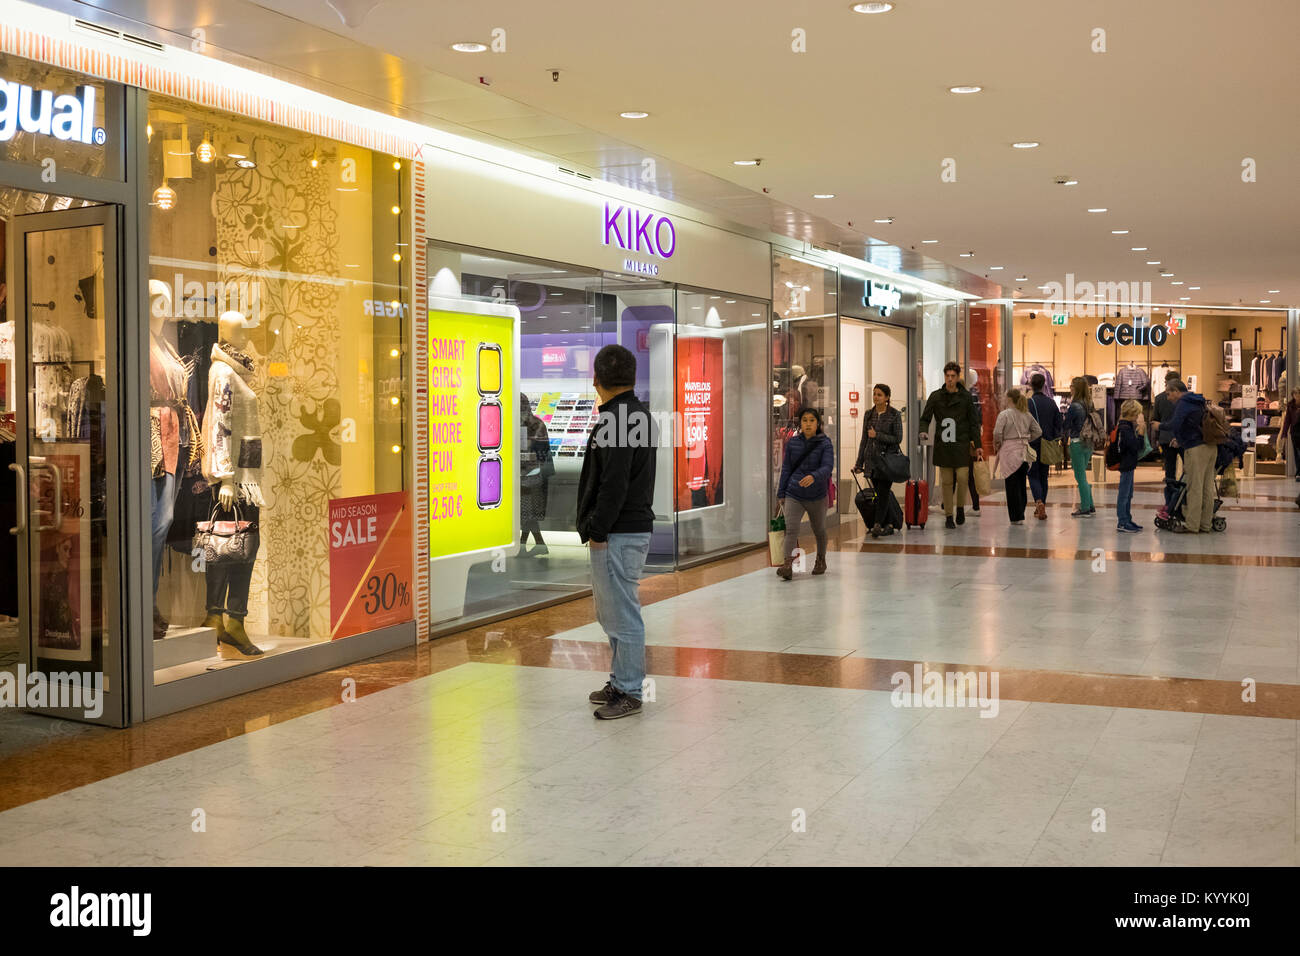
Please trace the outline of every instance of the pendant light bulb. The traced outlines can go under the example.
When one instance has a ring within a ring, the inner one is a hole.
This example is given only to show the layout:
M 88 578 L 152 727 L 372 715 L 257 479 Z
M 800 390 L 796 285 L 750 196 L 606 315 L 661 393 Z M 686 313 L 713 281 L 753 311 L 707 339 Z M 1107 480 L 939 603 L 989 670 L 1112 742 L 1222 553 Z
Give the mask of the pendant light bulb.
M 175 207 L 177 199 L 176 193 L 168 184 L 165 179 L 163 184 L 156 189 L 153 194 L 153 202 L 161 211 L 170 211 Z
M 211 163 L 217 154 L 214 146 L 210 140 L 208 134 L 205 132 L 203 140 L 198 146 L 195 151 L 196 158 L 202 163 L 207 164 Z

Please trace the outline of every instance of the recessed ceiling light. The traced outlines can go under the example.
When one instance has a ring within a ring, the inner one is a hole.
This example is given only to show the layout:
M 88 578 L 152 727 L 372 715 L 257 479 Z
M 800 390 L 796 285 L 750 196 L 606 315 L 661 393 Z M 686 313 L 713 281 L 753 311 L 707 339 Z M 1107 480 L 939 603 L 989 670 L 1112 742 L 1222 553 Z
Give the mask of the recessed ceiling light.
M 888 12 L 893 9 L 894 4 L 885 0 L 872 0 L 872 2 L 861 2 L 853 4 L 852 9 L 854 12 L 866 14 L 878 14 Z
M 1174 276 L 1175 274 L 1171 272 L 1163 271 L 1158 275 L 1168 278 Z
M 752 317 L 761 317 L 761 313 L 751 313 Z
M 1171 282 L 1171 285 L 1180 286 L 1180 285 L 1184 285 L 1184 281 L 1182 280 L 1178 280 Z
M 813 199 L 827 199 L 834 198 L 834 194 L 823 193 L 821 194 L 813 194 Z
M 1038 147 L 1040 144 L 1036 141 L 1022 141 L 1013 143 L 1011 147 L 1018 149 L 1030 149 Z
M 1131 251 L 1148 251 L 1148 247 L 1131 247 Z
M 973 257 L 975 252 L 971 251 L 958 254 L 961 257 Z
M 733 161 L 733 165 L 742 166 L 759 166 L 762 160 L 756 158 L 752 159 L 737 160 Z
M 955 86 L 949 88 L 949 92 L 956 94 L 971 94 L 981 92 L 983 87 L 975 85 L 969 85 L 967 86 Z
M 940 241 L 936 239 L 923 239 L 922 242 L 924 244 L 934 244 Z
M 1260 305 L 1261 304 L 1270 304 L 1272 300 L 1259 300 Z
M 649 112 L 634 110 L 624 111 L 619 114 L 622 118 L 631 119 L 639 119 L 648 118 Z
M 874 220 L 875 223 L 880 224 L 891 224 L 895 221 L 893 217 L 888 217 L 884 218 L 879 218 Z
M 738 301 L 736 300 L 725 300 L 725 304 L 734 304 Z
M 1162 261 L 1156 260 L 1149 260 L 1145 262 L 1148 265 L 1160 265 Z
M 1093 208 L 1089 208 L 1086 212 L 1093 213 L 1104 213 L 1109 210 L 1105 207 L 1095 207 Z
M 1276 294 L 1280 293 L 1280 290 L 1276 289 L 1271 289 L 1273 290 L 1268 290 L 1266 291 L 1270 294 Z
M 237 159 L 235 164 L 240 168 L 249 169 L 256 167 L 256 162 L 247 158 Z
M 1191 297 L 1187 296 L 1182 296 L 1178 298 L 1181 301 L 1189 301 Z
M 1003 270 L 1005 266 L 989 266 L 990 271 L 996 271 Z
M 485 44 L 473 41 L 464 41 L 451 44 L 451 47 L 454 51 L 466 53 L 478 53 L 486 51 L 489 48 Z
M 1110 232 L 1114 235 L 1128 235 L 1130 230 L 1123 229 L 1121 230 L 1113 230 Z
M 1067 186 L 1077 186 L 1080 182 L 1076 179 L 1065 177 L 1061 177 L 1056 180 L 1058 185 Z
M 1015 276 L 1015 281 L 1019 282 L 1023 281 L 1027 281 L 1028 276 L 1017 276 L 1016 278 Z

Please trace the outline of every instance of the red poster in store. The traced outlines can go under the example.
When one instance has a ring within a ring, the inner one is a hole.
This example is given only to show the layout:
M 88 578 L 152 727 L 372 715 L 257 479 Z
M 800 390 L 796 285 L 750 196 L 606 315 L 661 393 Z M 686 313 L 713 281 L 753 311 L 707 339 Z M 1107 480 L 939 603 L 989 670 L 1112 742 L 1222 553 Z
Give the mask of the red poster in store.
M 681 415 L 682 428 L 675 452 L 675 485 L 676 511 L 684 511 L 723 504 L 723 340 L 702 336 L 678 337 L 676 349 L 677 407 Z
M 412 520 L 408 494 L 404 491 L 331 500 L 328 509 L 330 554 L 331 639 L 337 639 L 407 621 L 413 617 L 412 558 Z

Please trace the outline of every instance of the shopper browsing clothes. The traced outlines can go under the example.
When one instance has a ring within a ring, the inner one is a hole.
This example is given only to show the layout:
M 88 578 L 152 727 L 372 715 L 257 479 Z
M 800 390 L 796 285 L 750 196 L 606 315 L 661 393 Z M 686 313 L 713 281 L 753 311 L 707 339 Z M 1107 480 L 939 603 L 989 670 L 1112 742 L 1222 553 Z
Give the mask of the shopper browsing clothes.
M 920 419 L 920 432 L 927 433 L 933 420 L 936 424 L 934 439 L 934 462 L 937 468 L 941 486 L 946 528 L 951 529 L 965 522 L 964 508 L 971 461 L 977 455 L 982 458 L 982 450 L 977 451 L 975 442 L 979 439 L 979 427 L 975 405 L 966 387 L 960 382 L 961 368 L 956 362 L 948 362 L 944 368 L 945 384 L 929 396 Z
M 603 688 L 588 695 L 598 719 L 614 719 L 639 713 L 645 672 L 645 632 L 637 590 L 651 540 L 656 456 L 654 425 L 648 407 L 632 393 L 636 377 L 636 357 L 621 344 L 601 347 L 593 362 L 593 385 L 599 400 L 600 416 L 589 437 L 578 486 L 577 532 L 589 548 L 593 597 L 597 619 L 610 641 L 612 660 L 610 679 Z
M 889 519 L 888 503 L 892 494 L 892 484 L 883 467 L 884 454 L 898 453 L 903 439 L 902 415 L 890 403 L 892 393 L 889 385 L 881 383 L 873 387 L 873 406 L 865 418 L 858 457 L 853 471 L 868 475 L 875 492 L 875 512 L 870 532 L 873 537 L 893 534 L 895 529 Z
M 1023 525 L 1027 503 L 1027 476 L 1031 466 L 1028 457 L 1030 442 L 1042 437 L 1042 429 L 1029 411 L 1027 398 L 1017 387 L 1006 392 L 1006 406 L 1000 413 L 995 423 L 993 437 L 996 459 L 996 473 L 1005 480 L 1009 518 L 1012 525 Z
M 1091 387 L 1084 377 L 1074 377 L 1071 381 L 1071 401 L 1066 418 L 1066 433 L 1069 439 L 1069 456 L 1079 493 L 1079 506 L 1071 513 L 1071 517 L 1093 517 L 1096 513 L 1087 473 L 1094 449 L 1094 438 L 1089 423 L 1094 411 L 1091 399 Z
M 1028 410 L 1040 427 L 1042 437 L 1030 443 L 1037 460 L 1029 465 L 1029 483 L 1035 503 L 1035 518 L 1041 520 L 1047 519 L 1046 502 L 1049 487 L 1050 465 L 1062 461 L 1059 443 L 1062 429 L 1060 412 L 1054 400 L 1043 392 L 1047 379 L 1040 373 L 1034 373 L 1029 380 L 1033 393 L 1028 400 Z M 1048 453 L 1043 452 L 1046 446 Z
M 834 449 L 830 438 L 823 432 L 821 414 L 817 409 L 808 408 L 803 411 L 800 420 L 800 430 L 786 444 L 777 495 L 785 520 L 784 561 L 776 574 L 788 582 L 793 576 L 793 553 L 803 515 L 807 514 L 813 530 L 818 552 L 812 574 L 819 575 L 826 571 L 827 536 L 825 526 L 829 487 L 834 465 Z
M 1138 430 L 1138 423 L 1142 414 L 1142 407 L 1136 400 L 1128 399 L 1122 405 L 1116 434 L 1119 456 L 1119 487 L 1117 497 L 1117 530 L 1122 533 L 1137 533 L 1143 529 L 1133 521 L 1131 514 L 1131 504 L 1134 492 L 1134 473 L 1144 444 Z

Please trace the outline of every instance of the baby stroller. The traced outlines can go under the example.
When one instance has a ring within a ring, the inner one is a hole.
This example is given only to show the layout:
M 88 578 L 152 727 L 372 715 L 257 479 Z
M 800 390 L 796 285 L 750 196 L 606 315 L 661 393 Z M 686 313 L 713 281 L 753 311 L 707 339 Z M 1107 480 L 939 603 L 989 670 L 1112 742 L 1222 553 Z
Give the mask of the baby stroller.
M 1159 530 L 1172 530 L 1184 522 L 1184 508 L 1187 492 L 1186 482 L 1176 481 L 1171 484 L 1173 491 L 1173 504 L 1171 508 L 1160 507 L 1154 520 L 1155 527 Z M 1215 479 L 1215 499 L 1213 507 L 1215 514 L 1212 520 L 1212 529 L 1216 532 L 1226 532 L 1226 519 L 1217 514 L 1223 503 L 1220 485 L 1220 472 Z

